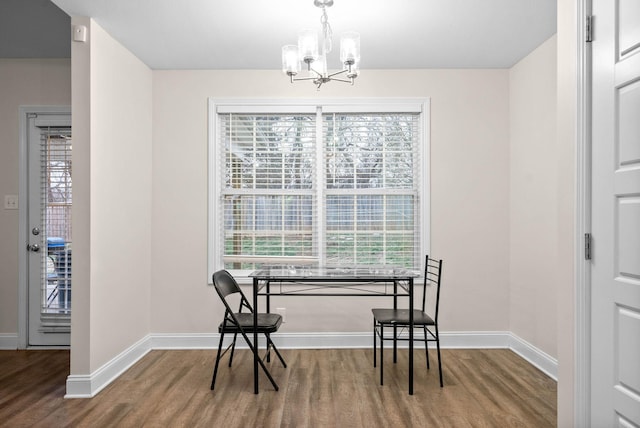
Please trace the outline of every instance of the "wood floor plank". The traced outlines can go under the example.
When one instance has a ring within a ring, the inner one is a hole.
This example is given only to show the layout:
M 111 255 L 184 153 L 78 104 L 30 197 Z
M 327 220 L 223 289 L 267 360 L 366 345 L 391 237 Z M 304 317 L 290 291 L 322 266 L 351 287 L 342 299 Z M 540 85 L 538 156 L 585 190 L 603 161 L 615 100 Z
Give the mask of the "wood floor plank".
M 552 427 L 556 425 L 556 383 L 510 350 L 442 350 L 445 388 L 440 388 L 435 353 L 431 353 L 431 370 L 426 369 L 423 351 L 416 350 L 414 396 L 407 395 L 407 376 L 408 351 L 399 349 L 397 365 L 393 363 L 390 351 L 385 353 L 385 386 L 379 385 L 379 368 L 373 368 L 371 349 L 323 349 L 319 350 L 281 350 L 289 367 L 283 368 L 276 358 L 267 364 L 281 390 L 275 391 L 264 374 L 260 375 L 260 394 L 253 394 L 252 354 L 245 350 L 237 350 L 231 369 L 226 358 L 221 362 L 215 391 L 209 390 L 215 355 L 214 350 L 153 350 L 92 399 L 64 399 L 66 377 L 69 372 L 69 353 L 65 351 L 0 351 L 0 425 L 11 427 L 275 427 L 499 427 Z

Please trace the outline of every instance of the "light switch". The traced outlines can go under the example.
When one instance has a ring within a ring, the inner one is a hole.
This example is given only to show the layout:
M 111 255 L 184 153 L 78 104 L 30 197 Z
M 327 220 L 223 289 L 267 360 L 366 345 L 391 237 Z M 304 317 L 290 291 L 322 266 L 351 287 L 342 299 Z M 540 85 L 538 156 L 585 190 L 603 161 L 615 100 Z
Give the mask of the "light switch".
M 8 210 L 14 210 L 18 209 L 18 196 L 16 195 L 5 195 L 4 200 L 4 208 Z

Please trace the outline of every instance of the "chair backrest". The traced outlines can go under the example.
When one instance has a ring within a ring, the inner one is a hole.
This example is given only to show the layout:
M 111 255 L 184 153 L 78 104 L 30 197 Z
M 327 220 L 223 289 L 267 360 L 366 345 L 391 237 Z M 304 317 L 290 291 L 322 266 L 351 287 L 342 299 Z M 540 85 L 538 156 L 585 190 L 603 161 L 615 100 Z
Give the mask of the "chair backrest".
M 227 270 L 221 270 L 213 273 L 213 284 L 226 309 L 225 319 L 231 315 L 232 317 L 233 311 L 228 302 L 227 297 L 233 294 L 240 293 L 240 304 L 237 312 L 242 312 L 243 307 L 247 309 L 249 312 L 253 312 L 252 308 L 241 289 L 232 275 Z
M 436 323 L 438 319 L 440 291 L 442 268 L 443 261 L 432 258 L 431 259 L 428 254 L 425 259 L 424 279 L 422 301 L 422 312 L 426 311 L 427 298 L 426 300 L 428 286 L 431 285 L 436 286 L 435 311 L 434 320 Z

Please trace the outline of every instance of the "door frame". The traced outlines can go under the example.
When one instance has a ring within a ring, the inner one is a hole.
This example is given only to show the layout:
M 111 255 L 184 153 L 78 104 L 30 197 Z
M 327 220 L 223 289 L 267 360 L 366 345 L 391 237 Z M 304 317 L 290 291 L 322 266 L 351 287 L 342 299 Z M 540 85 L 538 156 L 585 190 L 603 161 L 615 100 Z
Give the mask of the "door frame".
M 29 306 L 28 291 L 28 269 L 26 245 L 28 240 L 28 190 L 27 186 L 28 180 L 28 114 L 53 114 L 58 113 L 71 115 L 71 106 L 54 105 L 50 106 L 29 106 L 19 106 L 19 193 L 18 200 L 20 201 L 19 205 L 18 259 L 18 349 L 28 349 L 28 344 Z M 66 346 L 38 346 L 37 349 L 48 348 L 69 348 Z
M 576 5 L 576 83 L 576 120 L 575 163 L 576 167 L 575 202 L 574 301 L 574 380 L 573 384 L 574 426 L 591 427 L 591 398 L 591 263 L 585 256 L 586 234 L 591 232 L 591 178 L 592 174 L 591 115 L 592 108 L 591 87 L 591 74 L 592 68 L 591 45 L 586 40 L 587 17 L 592 13 L 592 0 L 577 0 Z

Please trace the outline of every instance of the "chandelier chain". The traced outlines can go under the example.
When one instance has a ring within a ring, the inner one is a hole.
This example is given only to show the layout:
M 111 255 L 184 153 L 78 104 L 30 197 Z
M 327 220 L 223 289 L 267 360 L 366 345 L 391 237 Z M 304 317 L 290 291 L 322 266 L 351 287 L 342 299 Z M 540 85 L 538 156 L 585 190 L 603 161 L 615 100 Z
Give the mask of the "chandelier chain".
M 322 15 L 320 21 L 321 21 L 323 36 L 323 50 L 325 55 L 331 52 L 332 48 L 332 30 L 330 25 L 328 21 L 328 16 L 326 11 L 326 7 L 322 6 Z

